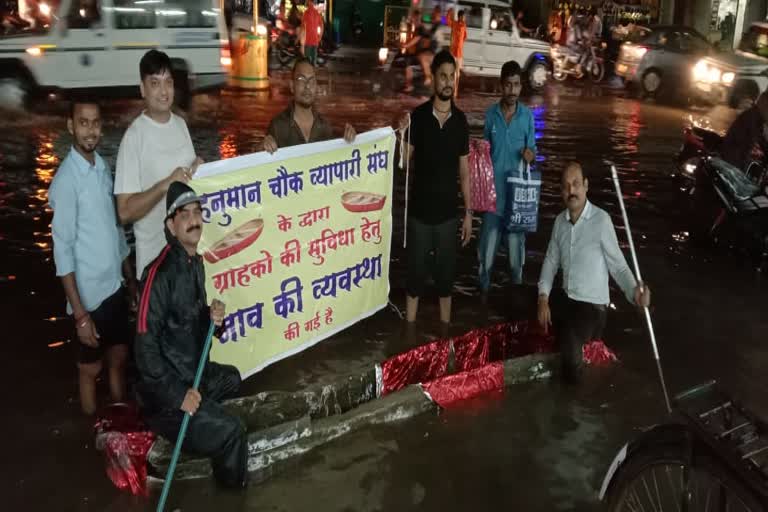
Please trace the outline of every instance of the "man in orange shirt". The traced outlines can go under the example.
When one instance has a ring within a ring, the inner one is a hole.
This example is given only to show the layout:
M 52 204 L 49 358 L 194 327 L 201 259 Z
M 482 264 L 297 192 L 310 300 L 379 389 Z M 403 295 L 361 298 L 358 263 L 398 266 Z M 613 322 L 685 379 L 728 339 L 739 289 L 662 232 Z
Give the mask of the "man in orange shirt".
M 307 8 L 303 16 L 302 23 L 302 30 L 304 38 L 304 56 L 311 62 L 313 66 L 317 66 L 317 57 L 318 47 L 322 38 L 323 28 L 323 18 L 316 9 L 312 0 L 307 1 Z
M 464 43 L 467 37 L 467 29 L 465 19 L 465 13 L 463 10 L 458 12 L 458 18 L 451 26 L 451 53 L 454 57 L 456 61 L 456 81 L 454 89 L 454 97 L 458 97 L 458 88 L 460 71 L 463 65 L 463 49 Z

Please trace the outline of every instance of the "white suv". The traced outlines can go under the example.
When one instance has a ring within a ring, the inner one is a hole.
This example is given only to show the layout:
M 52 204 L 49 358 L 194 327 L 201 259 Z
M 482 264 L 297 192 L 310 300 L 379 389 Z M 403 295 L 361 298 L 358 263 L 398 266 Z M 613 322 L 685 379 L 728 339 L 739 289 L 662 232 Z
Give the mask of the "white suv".
M 768 85 L 768 23 L 758 22 L 752 24 L 749 30 L 744 36 L 737 51 L 721 53 L 701 59 L 696 64 L 693 69 L 692 95 L 695 99 L 714 104 L 719 103 L 726 103 L 735 108 L 743 108 L 751 104 Z
M 179 104 L 183 107 L 192 91 L 224 85 L 227 80 L 228 68 L 231 63 L 223 16 L 218 6 L 220 0 L 62 0 L 59 6 L 43 9 L 32 24 L 0 35 L 0 86 L 6 91 L 12 91 L 19 106 L 27 103 L 32 92 L 55 89 L 67 90 L 120 89 L 133 95 L 138 94 L 139 62 L 145 52 L 153 48 L 165 51 L 171 58 Z

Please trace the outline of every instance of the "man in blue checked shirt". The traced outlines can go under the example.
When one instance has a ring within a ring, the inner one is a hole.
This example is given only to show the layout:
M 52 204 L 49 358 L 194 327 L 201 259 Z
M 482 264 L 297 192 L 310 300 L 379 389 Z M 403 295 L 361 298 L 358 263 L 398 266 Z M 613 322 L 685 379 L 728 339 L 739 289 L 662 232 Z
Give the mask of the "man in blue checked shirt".
M 522 87 L 522 71 L 518 63 L 510 61 L 503 65 L 501 72 L 502 97 L 500 102 L 492 105 L 486 112 L 485 119 L 484 138 L 490 142 L 497 198 L 496 212 L 485 212 L 482 216 L 482 225 L 478 247 L 479 265 L 479 284 L 482 297 L 486 299 L 490 286 L 492 269 L 499 244 L 503 237 L 507 245 L 513 284 L 521 284 L 525 259 L 525 232 L 509 232 L 506 228 L 506 213 L 509 209 L 507 202 L 512 200 L 507 178 L 518 176 L 521 161 L 532 163 L 535 158 L 536 149 L 534 120 L 532 112 L 518 100 Z
M 113 180 L 109 167 L 95 150 L 101 138 L 101 122 L 99 106 L 92 102 L 78 101 L 73 103 L 67 125 L 74 139 L 72 148 L 59 167 L 49 189 L 49 203 L 54 212 L 52 226 L 56 274 L 61 278 L 67 300 L 67 311 L 74 319 L 77 336 L 76 346 L 81 407 L 85 414 L 92 415 L 96 410 L 96 379 L 102 368 L 102 361 L 105 356 L 109 372 L 109 382 L 112 401 L 119 402 L 125 399 L 125 366 L 129 352 L 128 343 L 133 337 L 128 320 L 128 306 L 122 284 L 124 275 L 131 298 L 135 298 L 136 283 L 128 259 L 129 251 L 122 228 L 118 225 L 113 194 Z

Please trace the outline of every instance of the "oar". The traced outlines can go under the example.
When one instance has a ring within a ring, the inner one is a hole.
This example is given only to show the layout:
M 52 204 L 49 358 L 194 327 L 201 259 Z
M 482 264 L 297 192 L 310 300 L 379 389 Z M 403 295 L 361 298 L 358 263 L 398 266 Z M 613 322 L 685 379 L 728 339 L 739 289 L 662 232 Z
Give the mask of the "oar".
M 191 415 L 185 411 L 170 463 L 165 479 L 159 501 L 157 507 L 157 512 L 163 512 L 168 495 L 183 442 L 188 426 Z M 213 335 L 215 328 L 215 323 L 211 321 L 202 353 L 198 365 L 192 388 L 196 390 L 199 388 L 207 358 L 212 342 Z
M 634 267 L 635 272 L 638 283 L 642 286 L 642 279 L 637 256 L 626 210 L 624 203 L 616 168 L 613 163 L 608 163 L 611 167 L 612 178 L 620 205 Z M 644 306 L 644 313 L 650 336 L 654 356 L 663 392 L 668 413 L 672 412 L 670 401 L 666 386 L 653 326 L 649 308 Z

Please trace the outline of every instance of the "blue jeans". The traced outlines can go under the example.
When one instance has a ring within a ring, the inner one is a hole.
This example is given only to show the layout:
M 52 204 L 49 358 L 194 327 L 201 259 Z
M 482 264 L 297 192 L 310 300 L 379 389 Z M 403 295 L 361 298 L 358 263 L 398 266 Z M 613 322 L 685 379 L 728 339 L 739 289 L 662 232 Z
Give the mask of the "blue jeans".
M 491 273 L 496 255 L 502 236 L 506 241 L 509 258 L 509 262 L 512 280 L 513 284 L 522 284 L 523 268 L 525 261 L 525 242 L 526 234 L 522 232 L 507 232 L 505 226 L 506 222 L 504 217 L 491 212 L 484 212 L 482 218 L 482 224 L 478 248 L 479 266 L 479 284 L 482 292 L 486 292 L 490 289 Z

